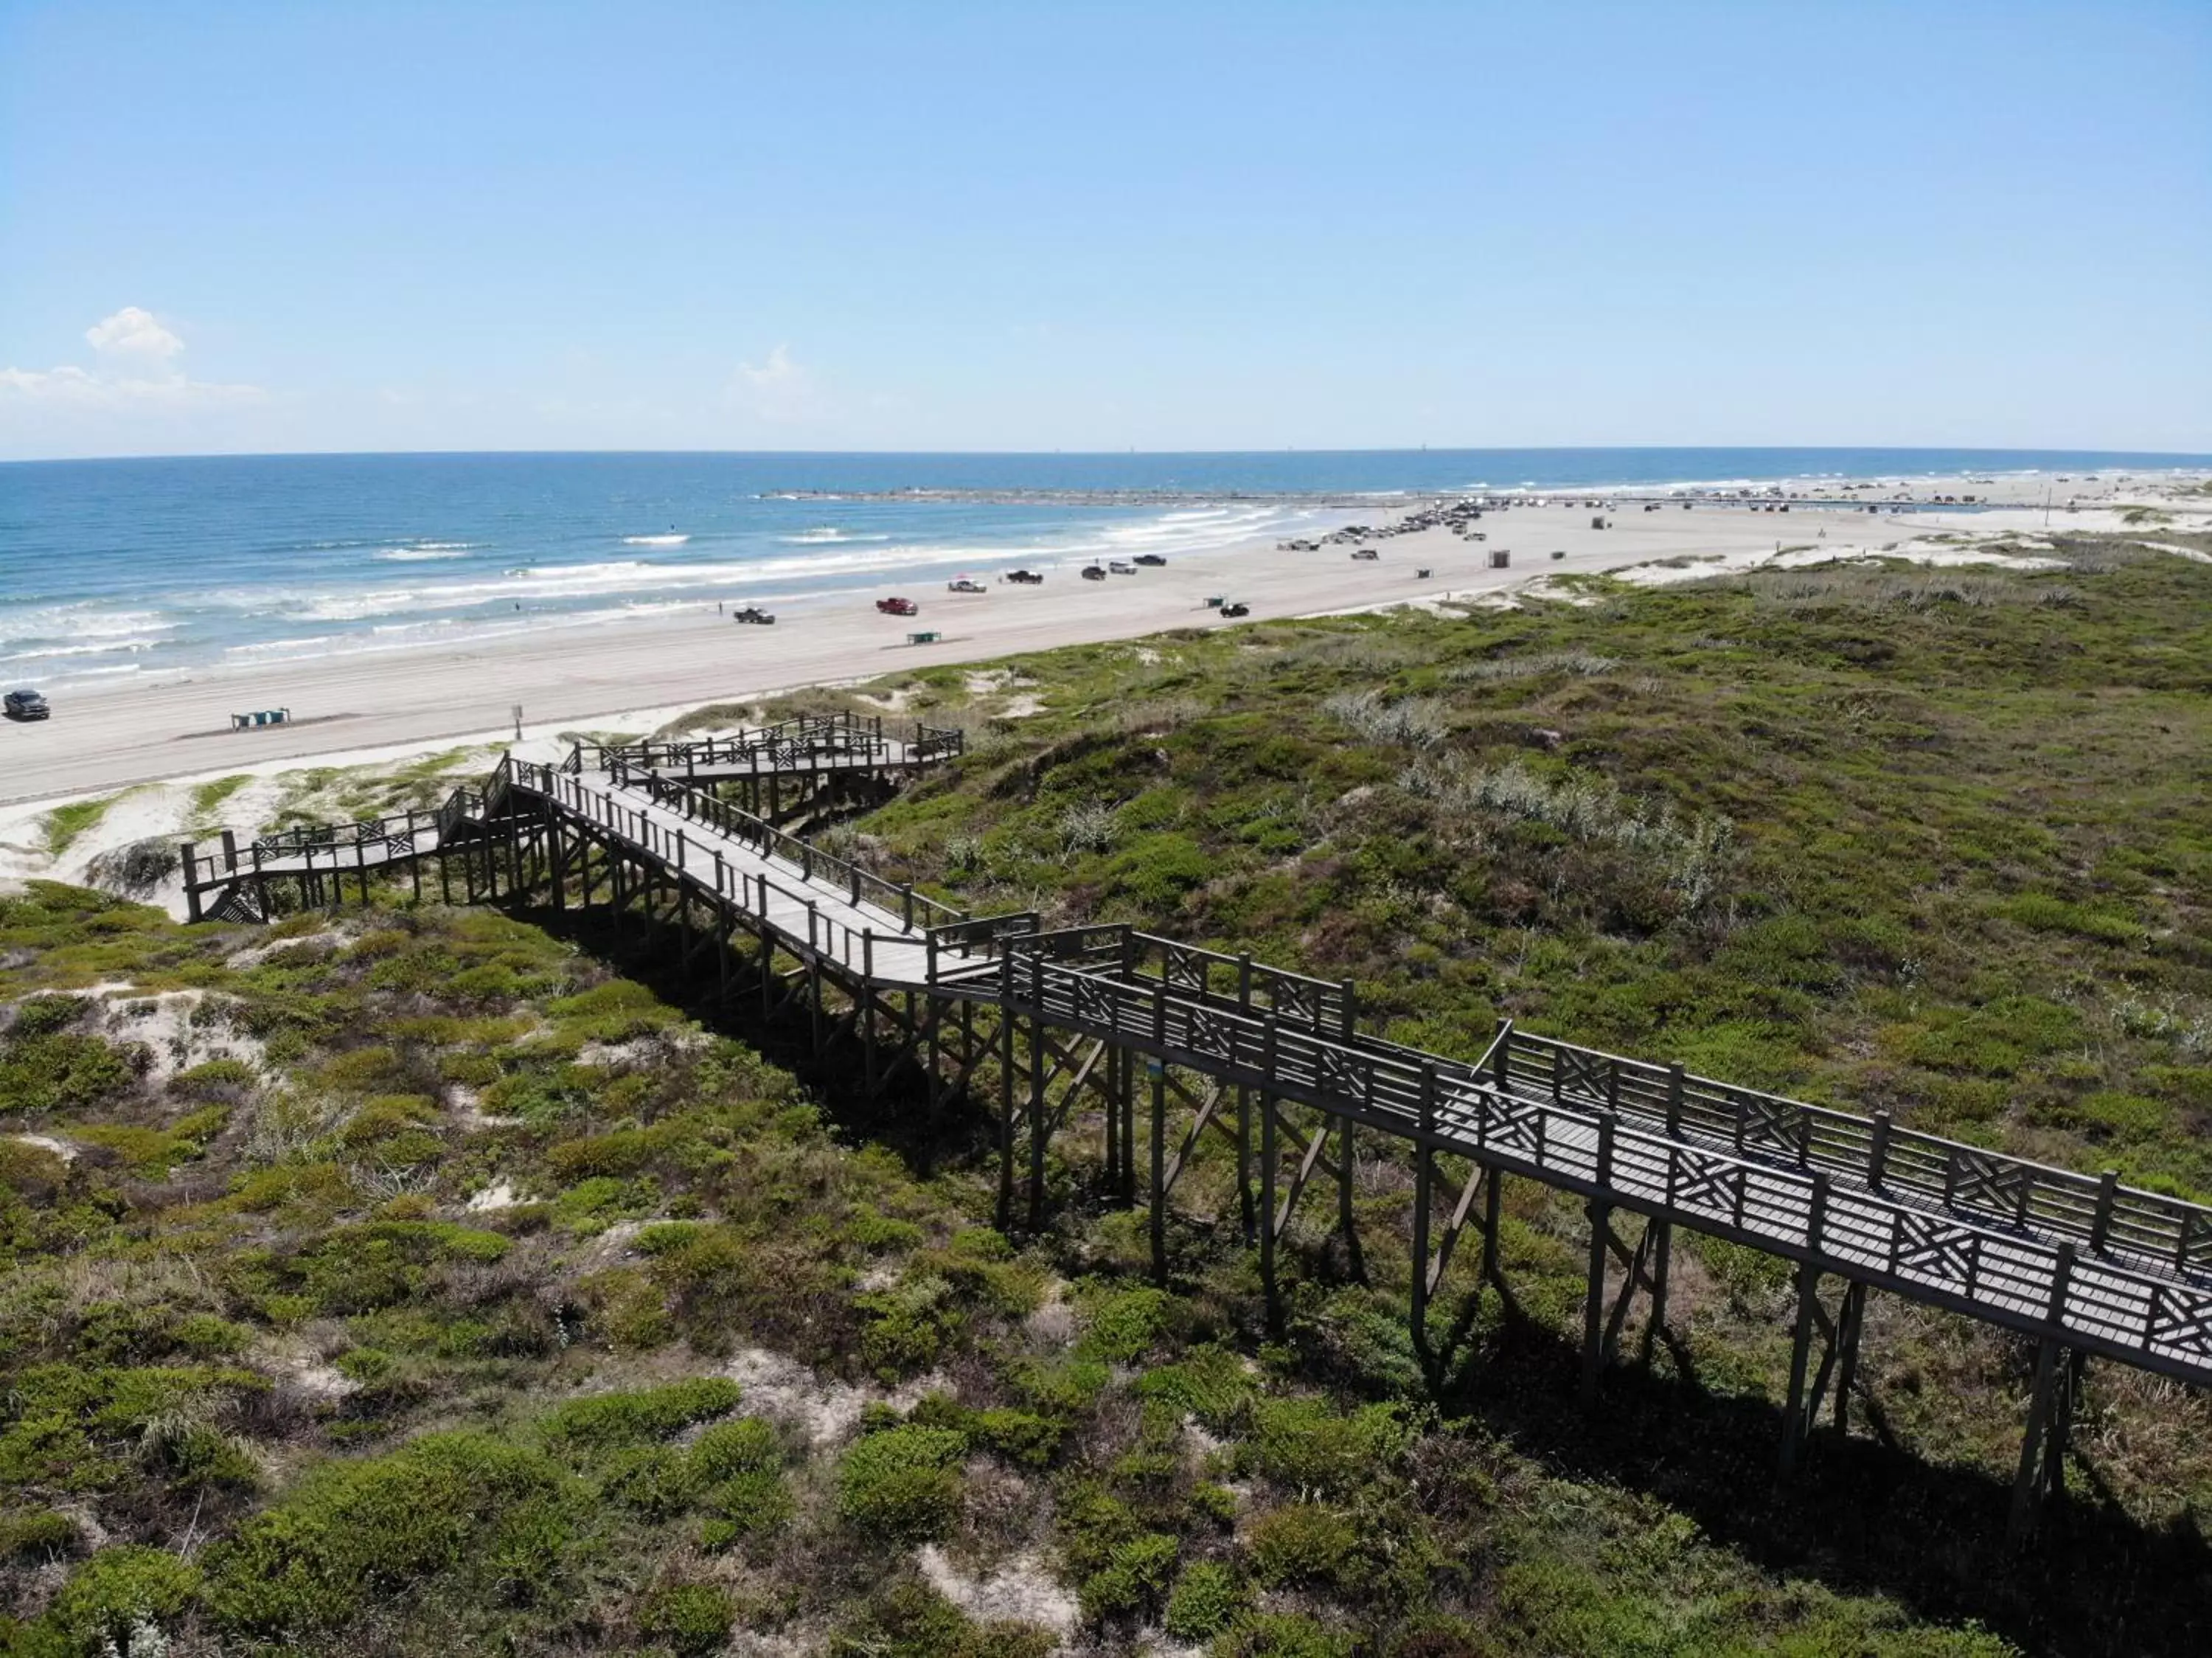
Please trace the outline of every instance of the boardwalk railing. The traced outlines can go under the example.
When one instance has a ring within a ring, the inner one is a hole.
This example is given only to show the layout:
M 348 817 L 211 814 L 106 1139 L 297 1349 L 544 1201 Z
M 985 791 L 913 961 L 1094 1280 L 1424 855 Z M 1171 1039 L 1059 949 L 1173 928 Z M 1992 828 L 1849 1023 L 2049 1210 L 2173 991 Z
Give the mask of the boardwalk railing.
M 339 825 L 302 826 L 259 837 L 252 842 L 250 850 L 269 858 L 289 857 L 305 851 L 361 845 L 397 845 L 411 850 L 412 839 L 422 814 L 411 811 L 404 814 Z
M 202 853 L 196 843 L 181 869 L 187 887 L 207 887 L 269 872 L 293 875 L 348 872 L 410 856 L 431 844 L 440 820 L 429 813 L 413 811 L 336 826 L 302 826 L 257 838 L 240 850 L 228 836 L 215 850 Z
M 523 788 L 538 789 L 579 820 L 618 838 L 682 881 L 775 927 L 787 948 L 806 959 L 828 958 L 854 969 L 871 967 L 878 945 L 916 946 L 920 940 L 911 933 L 854 926 L 823 909 L 823 894 L 802 871 L 791 881 L 732 868 L 709 843 L 697 841 L 610 794 L 549 767 L 526 767 L 519 780 Z
M 700 771 L 748 771 L 761 774 L 803 769 L 810 762 L 839 759 L 876 767 L 927 764 L 958 755 L 965 747 L 963 730 L 915 723 L 905 738 L 886 735 L 884 719 L 843 713 L 824 716 L 806 716 L 731 736 L 617 745 L 578 745 L 562 768 L 573 772 L 586 769 L 610 772 L 620 782 L 632 771 L 695 776 Z
M 1869 1117 L 1812 1105 L 1523 1033 L 1516 1033 L 1504 1051 L 1499 1082 L 1521 1091 L 1549 1092 L 1553 1097 L 1599 1101 L 1665 1125 L 1670 1133 L 1724 1144 L 1765 1161 L 1849 1175 L 1874 1187 L 1985 1214 L 1995 1223 L 2080 1242 L 2090 1249 L 2160 1266 L 2176 1274 L 2202 1276 L 2212 1270 L 2212 1211 L 2179 1198 L 2119 1186 L 2115 1173 L 2093 1177 L 1895 1126 L 1885 1112 Z
M 793 865 L 805 881 L 834 881 L 848 889 L 851 903 L 871 901 L 897 916 L 907 928 L 965 918 L 965 912 L 915 891 L 910 884 L 895 883 L 850 860 L 829 853 L 753 814 L 671 778 L 645 773 L 628 785 L 653 802 L 731 838 Z M 525 785 L 558 801 L 588 791 L 580 780 L 540 765 L 517 768 Z M 642 827 L 651 822 L 645 814 L 601 795 L 615 811 L 629 811 Z
M 1125 978 L 1148 976 L 1160 979 L 1176 993 L 1245 1009 L 1270 1009 L 1304 1026 L 1349 1035 L 1356 1015 L 1356 995 L 1350 984 L 1326 980 L 1256 962 L 1249 954 L 1231 955 L 1138 930 L 1127 923 L 1100 923 L 1018 936 L 1007 941 L 1010 949 L 1041 954 L 1055 961 L 1094 971 L 1111 970 Z
M 1722 1145 L 1749 1161 L 1849 1176 L 1876 1189 L 1984 1216 L 1992 1225 L 2079 1242 L 2092 1251 L 2202 1282 L 2212 1274 L 2212 1211 L 2179 1198 L 2123 1186 L 2111 1172 L 2096 1178 L 1893 1125 L 1886 1112 L 1868 1117 L 1751 1090 L 1663 1065 L 1608 1054 L 1504 1026 L 1485 1059 L 1472 1068 L 1356 1032 L 1352 989 L 1109 924 L 1014 938 L 1009 946 L 1089 971 L 1164 979 L 1171 989 L 1219 1006 L 1272 1009 L 1284 1021 L 1406 1064 L 1436 1064 L 1452 1070 L 1479 1069 L 1504 1091 L 1607 1109 L 1662 1126 L 1671 1137 Z
M 966 921 L 966 913 L 823 850 L 754 816 L 669 779 L 647 778 L 641 788 L 653 802 L 673 809 L 683 818 L 787 863 L 799 885 L 773 887 L 809 909 L 817 908 L 823 890 L 805 883 L 834 882 L 854 907 L 866 903 L 876 905 L 900 931 L 843 928 L 854 938 L 867 936 L 911 946 L 923 945 L 922 927 L 934 923 Z M 709 840 L 690 838 L 670 828 L 647 811 L 550 767 L 518 766 L 517 783 L 593 823 L 618 833 L 655 858 L 688 873 L 693 880 L 706 881 L 694 860 L 723 865 Z M 740 905 L 745 901 L 735 885 L 705 882 Z
M 2026 1332 L 2140 1363 L 2148 1356 L 2201 1383 L 2212 1383 L 2212 1289 L 2167 1281 L 2111 1259 L 2082 1256 L 2071 1239 L 2054 1242 L 1907 1205 L 1878 1192 L 1841 1189 L 1827 1169 L 1788 1167 L 1670 1137 L 1608 1110 L 1507 1093 L 1477 1070 L 1349 1046 L 1264 1013 L 1249 1013 L 1184 999 L 1161 979 L 1138 984 L 1066 966 L 1041 952 L 1014 949 L 1000 956 L 998 992 L 1006 1005 L 1270 1094 L 1320 1108 L 1431 1148 L 1469 1156 L 1607 1203 L 1619 1203 Z

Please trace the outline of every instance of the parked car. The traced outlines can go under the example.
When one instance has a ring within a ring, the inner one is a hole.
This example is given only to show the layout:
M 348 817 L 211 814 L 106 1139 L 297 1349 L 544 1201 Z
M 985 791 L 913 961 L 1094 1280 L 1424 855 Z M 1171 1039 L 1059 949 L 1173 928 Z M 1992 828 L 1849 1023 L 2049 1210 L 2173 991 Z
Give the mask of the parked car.
M 1026 584 L 1042 584 L 1044 580 L 1043 575 L 1021 568 L 1007 573 L 1004 579 L 1010 583 Z
M 1107 576 L 1107 570 L 1103 567 L 1094 564 L 1085 567 L 1080 573 L 1083 579 L 1095 581 L 1104 581 Z
M 1136 564 L 1116 560 L 1110 561 L 1108 567 L 1110 573 L 1115 575 L 1133 575 L 1137 573 Z
M 50 705 L 42 694 L 33 689 L 23 688 L 9 692 L 4 697 L 4 712 L 8 718 L 17 720 L 41 720 L 50 717 Z
M 733 620 L 739 625 L 773 625 L 776 619 L 775 615 L 756 607 L 748 607 L 738 610 L 733 613 Z
M 1169 562 L 1164 556 L 1153 553 L 1137 555 L 1133 561 L 1138 565 L 1158 567 L 1164 566 Z
M 894 596 L 878 600 L 874 606 L 879 613 L 896 616 L 913 616 L 918 614 L 919 607 L 915 601 L 908 598 Z
M 970 578 L 962 577 L 948 582 L 947 590 L 953 593 L 978 594 L 986 593 L 987 589 L 982 584 Z
M 1220 606 L 1219 613 L 1224 619 L 1241 618 L 1249 614 L 1249 607 L 1248 604 L 1239 601 L 1231 601 Z
M 1355 549 L 1349 557 L 1354 561 L 1376 561 L 1379 559 L 1379 553 L 1376 549 L 1369 548 Z

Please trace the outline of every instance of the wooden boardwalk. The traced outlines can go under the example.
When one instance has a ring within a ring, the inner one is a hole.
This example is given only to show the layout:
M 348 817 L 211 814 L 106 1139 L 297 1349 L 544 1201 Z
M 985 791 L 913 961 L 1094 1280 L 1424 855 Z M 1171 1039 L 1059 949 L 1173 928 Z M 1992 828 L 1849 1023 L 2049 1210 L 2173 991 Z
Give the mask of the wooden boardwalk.
M 576 747 L 562 769 L 569 775 L 596 771 L 626 784 L 679 776 L 690 786 L 743 785 L 755 810 L 776 820 L 785 802 L 803 806 L 824 787 L 854 781 L 884 782 L 959 755 L 965 748 L 963 733 L 917 724 L 904 736 L 887 732 L 883 720 L 842 715 L 799 718 L 755 731 L 693 742 Z M 228 831 L 211 850 L 195 842 L 182 846 L 183 884 L 190 919 L 263 920 L 273 912 L 272 893 L 289 890 L 305 907 L 340 900 L 349 883 L 365 901 L 371 881 L 397 867 L 405 869 L 421 896 L 421 862 L 493 812 L 486 794 L 502 786 L 509 770 L 503 765 L 485 789 L 462 787 L 436 813 L 414 810 L 347 824 L 295 828 L 260 837 L 244 846 Z
M 919 767 L 957 753 L 957 735 L 824 722 L 734 742 L 574 751 L 562 767 L 504 763 L 483 789 L 459 791 L 440 814 L 256 844 L 250 868 L 229 845 L 198 875 L 208 913 L 234 917 L 248 883 L 291 880 L 332 901 L 404 864 L 419 893 L 429 859 L 448 898 L 524 897 L 558 907 L 602 903 L 673 928 L 681 966 L 715 973 L 725 994 L 757 993 L 764 1014 L 803 1009 L 820 1044 L 850 1037 L 861 1045 L 872 1091 L 915 1073 L 933 1115 L 949 1092 L 997 1095 L 1001 1222 L 1012 1223 L 1024 1183 L 1031 1224 L 1043 1218 L 1049 1141 L 1097 1116 L 1109 1186 L 1149 1203 L 1156 1268 L 1165 1273 L 1165 1228 L 1179 1175 L 1209 1135 L 1234 1143 L 1243 1216 L 1273 1308 L 1278 1251 L 1307 1191 L 1333 1183 L 1346 1249 L 1359 1259 L 1352 1187 L 1361 1136 L 1395 1141 L 1415 1167 L 1412 1316 L 1417 1345 L 1432 1359 L 1430 1311 L 1463 1234 L 1480 1236 L 1483 1274 L 1494 1277 L 1502 1181 L 1524 1177 L 1582 1198 L 1590 1222 L 1583 1386 L 1592 1395 L 1638 1308 L 1646 1336 L 1665 1326 L 1673 1228 L 1683 1226 L 1794 1262 L 1798 1301 L 1781 1462 L 1786 1471 L 1829 1399 L 1844 1421 L 1868 1291 L 1880 1289 L 2019 1333 L 2037 1346 L 2036 1384 L 2015 1485 L 2014 1525 L 2024 1531 L 2057 1481 L 2081 1356 L 2093 1354 L 2198 1386 L 2212 1386 L 2212 1210 L 1896 1127 L 1888 1120 L 1820 1107 L 1503 1027 L 1474 1063 L 1425 1053 L 1359 1031 L 1354 988 L 1111 925 L 1043 931 L 1032 914 L 973 917 L 834 856 L 712 791 L 738 778 Z

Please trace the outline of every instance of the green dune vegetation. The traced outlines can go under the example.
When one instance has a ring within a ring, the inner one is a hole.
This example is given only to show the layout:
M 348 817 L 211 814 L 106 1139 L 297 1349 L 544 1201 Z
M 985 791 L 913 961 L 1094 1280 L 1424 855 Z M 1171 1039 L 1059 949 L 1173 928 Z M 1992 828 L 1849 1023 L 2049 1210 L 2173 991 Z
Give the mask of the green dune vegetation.
M 0 901 L 0 1649 L 27 1654 L 763 1652 L 969 1658 L 1137 1649 L 1249 1657 L 2201 1653 L 2212 1637 L 2212 1402 L 2106 1362 L 2088 1367 L 2066 1499 L 2027 1552 L 2006 1544 L 2004 1516 L 2033 1351 L 1980 1326 L 1874 1296 L 1849 1438 L 1818 1436 L 1789 1486 L 1773 1479 L 1791 1295 L 1783 1264 L 1705 1240 L 1677 1251 L 1671 1332 L 1609 1372 L 1595 1411 L 1575 1405 L 1584 1220 L 1528 1182 L 1508 1190 L 1502 1294 L 1455 1265 L 1433 1326 L 1464 1326 L 1449 1368 L 1425 1375 L 1405 1325 L 1411 1177 L 1384 1145 L 1362 1147 L 1356 1261 L 1313 1203 L 1291 1232 L 1285 1320 L 1271 1338 L 1224 1150 L 1206 1147 L 1176 1195 L 1167 1283 L 1154 1283 L 1145 1218 L 1105 1196 L 1092 1120 L 1057 1138 L 1042 1231 L 994 1231 L 991 1130 L 976 1107 L 926 1138 L 914 1097 L 866 1103 L 848 1057 L 698 1000 L 647 933 L 590 915 L 417 908 L 397 886 L 368 907 L 195 929 L 105 894 L 46 884 Z M 894 676 L 741 712 L 887 707 L 969 729 L 969 756 L 866 817 L 820 831 L 841 850 L 969 906 L 1115 920 L 1357 983 L 1370 1027 L 1445 1053 L 1479 1053 L 1498 1019 L 2202 1199 L 2212 1197 L 2212 565 L 2078 539 L 2057 571 L 1837 566 L 1639 590 L 1595 581 L 1526 608 L 1270 622 Z

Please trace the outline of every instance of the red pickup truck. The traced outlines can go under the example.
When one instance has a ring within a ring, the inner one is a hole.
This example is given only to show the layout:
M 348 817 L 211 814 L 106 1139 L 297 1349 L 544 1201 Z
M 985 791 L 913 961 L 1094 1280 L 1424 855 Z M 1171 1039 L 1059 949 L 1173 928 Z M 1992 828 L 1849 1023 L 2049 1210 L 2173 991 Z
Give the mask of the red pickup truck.
M 879 613 L 897 616 L 913 616 L 918 613 L 918 605 L 915 600 L 903 597 L 888 597 L 875 600 L 875 607 Z

